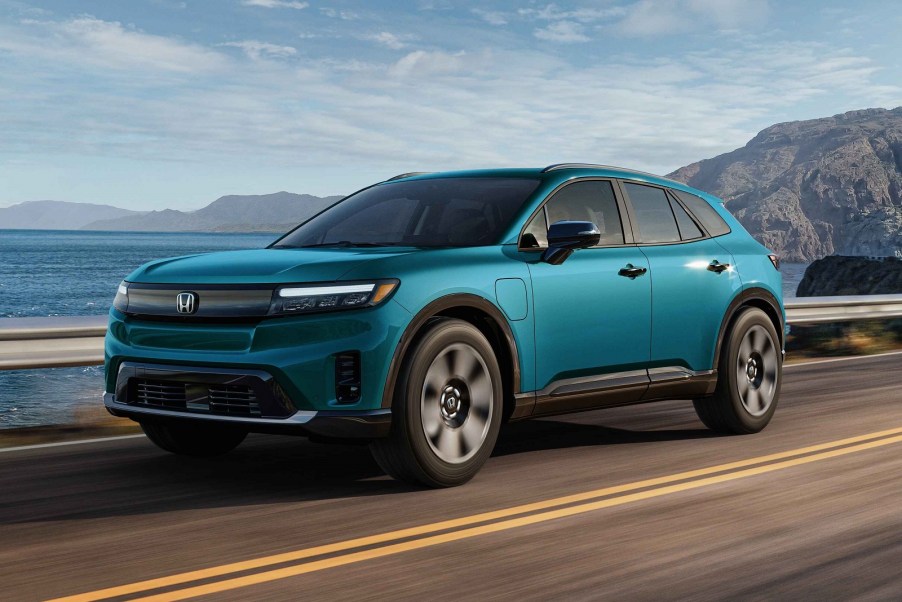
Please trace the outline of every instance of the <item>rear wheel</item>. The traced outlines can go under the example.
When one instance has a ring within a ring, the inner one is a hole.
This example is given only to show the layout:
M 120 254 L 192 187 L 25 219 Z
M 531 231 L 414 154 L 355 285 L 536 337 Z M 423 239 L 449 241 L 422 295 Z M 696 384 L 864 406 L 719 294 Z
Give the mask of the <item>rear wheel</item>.
M 436 487 L 447 487 L 461 484 L 472 478 L 490 456 L 500 428 L 503 392 L 499 367 L 490 343 L 476 327 L 462 320 L 441 319 L 433 322 L 408 355 L 394 396 L 392 429 L 389 438 L 374 441 L 371 445 L 374 458 L 387 473 L 396 479 Z
M 175 454 L 191 456 L 212 456 L 224 454 L 234 449 L 245 439 L 247 432 L 233 427 L 213 424 L 199 424 L 167 422 L 142 422 L 141 427 L 145 434 L 155 445 L 164 450 Z
M 713 397 L 694 401 L 694 407 L 699 418 L 707 427 L 720 432 L 743 434 L 759 432 L 768 424 L 775 411 L 779 396 L 782 374 L 782 362 L 777 333 L 770 319 L 762 310 L 755 308 L 745 308 L 737 317 L 722 349 L 719 365 L 718 383 Z

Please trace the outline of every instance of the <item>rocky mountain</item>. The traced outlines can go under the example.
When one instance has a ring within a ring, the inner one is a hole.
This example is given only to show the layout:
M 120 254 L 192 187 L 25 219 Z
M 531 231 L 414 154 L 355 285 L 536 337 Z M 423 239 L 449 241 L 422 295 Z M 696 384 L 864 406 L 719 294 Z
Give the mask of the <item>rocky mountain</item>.
M 670 177 L 711 193 L 725 200 L 727 207 L 758 240 L 782 256 L 784 261 L 809 261 L 832 254 L 902 257 L 902 106 L 893 110 L 875 109 L 853 111 L 827 118 L 777 124 L 762 131 L 743 147 L 722 155 L 686 166 L 672 173 Z
M 0 209 L 0 229 L 45 229 L 50 230 L 63 229 L 67 230 L 78 229 L 98 220 L 114 219 L 141 216 L 140 212 L 132 211 L 107 205 L 54 201 L 47 200 L 26 202 Z
M 902 294 L 902 260 L 894 257 L 875 259 L 864 257 L 830 256 L 813 262 L 806 270 L 798 288 L 797 297 L 814 296 L 863 295 L 880 294 Z
M 338 196 L 320 197 L 303 194 L 295 194 L 284 191 L 265 195 L 231 195 L 222 197 L 201 209 L 189 212 L 170 209 L 95 221 L 86 225 L 83 229 L 122 231 L 155 231 L 164 232 L 187 231 L 241 231 L 284 232 L 342 198 Z

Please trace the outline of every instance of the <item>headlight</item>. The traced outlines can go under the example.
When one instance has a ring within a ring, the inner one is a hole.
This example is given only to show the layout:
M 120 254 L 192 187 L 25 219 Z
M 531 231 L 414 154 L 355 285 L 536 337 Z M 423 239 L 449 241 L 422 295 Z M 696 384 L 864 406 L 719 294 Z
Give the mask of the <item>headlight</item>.
M 124 312 L 128 309 L 128 283 L 124 281 L 119 284 L 116 295 L 113 302 L 113 307 L 119 311 Z
M 268 315 L 285 315 L 366 307 L 371 307 L 384 302 L 399 285 L 399 280 L 380 280 L 375 281 L 341 284 L 307 285 L 298 284 L 279 287 L 274 293 Z

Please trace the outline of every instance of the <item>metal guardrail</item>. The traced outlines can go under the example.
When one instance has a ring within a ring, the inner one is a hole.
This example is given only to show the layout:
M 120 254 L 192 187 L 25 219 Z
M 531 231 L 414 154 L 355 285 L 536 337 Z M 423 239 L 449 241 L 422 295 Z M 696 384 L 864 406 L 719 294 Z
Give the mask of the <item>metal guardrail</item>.
M 822 323 L 850 321 L 865 319 L 873 319 L 902 317 L 902 295 L 864 295 L 860 296 L 806 297 L 789 299 L 785 301 L 787 316 L 787 322 L 792 325 L 806 325 Z
M 14 318 L 0 319 L 0 370 L 98 365 L 104 362 L 103 342 L 108 320 L 107 316 L 73 316 L 68 317 Z
M 107 316 L 77 316 L 75 317 L 13 318 L 0 319 L 0 370 L 97 365 L 103 363 L 103 340 L 107 325 Z M 785 301 L 788 323 L 792 325 L 803 325 L 871 319 L 902 317 L 902 295 L 867 295 L 859 296 L 795 298 Z

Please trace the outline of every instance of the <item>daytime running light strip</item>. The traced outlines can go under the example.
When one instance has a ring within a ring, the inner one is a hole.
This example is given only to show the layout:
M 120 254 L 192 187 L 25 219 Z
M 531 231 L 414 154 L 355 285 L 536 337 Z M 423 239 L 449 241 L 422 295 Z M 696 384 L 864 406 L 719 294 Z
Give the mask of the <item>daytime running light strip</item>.
M 367 284 L 336 286 L 318 287 L 284 288 L 279 291 L 279 297 L 298 297 L 316 295 L 324 295 L 345 294 L 370 292 L 375 288 L 375 284 Z

